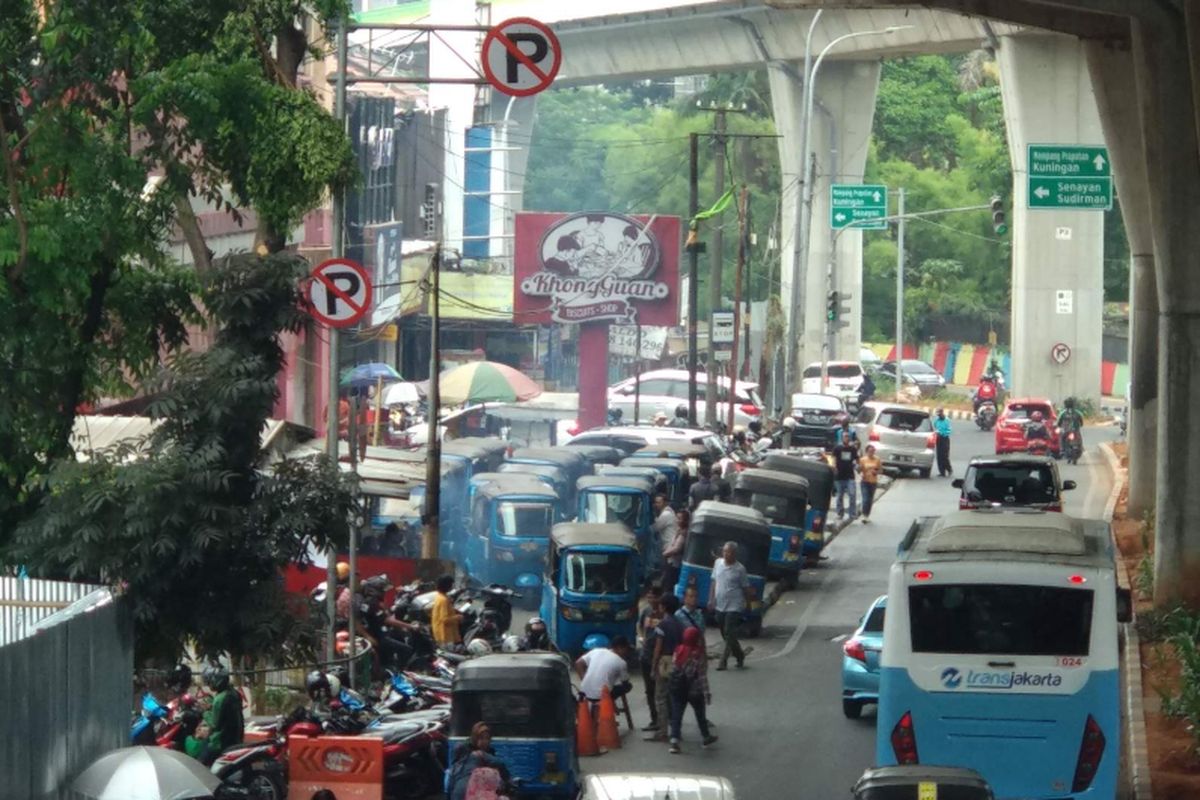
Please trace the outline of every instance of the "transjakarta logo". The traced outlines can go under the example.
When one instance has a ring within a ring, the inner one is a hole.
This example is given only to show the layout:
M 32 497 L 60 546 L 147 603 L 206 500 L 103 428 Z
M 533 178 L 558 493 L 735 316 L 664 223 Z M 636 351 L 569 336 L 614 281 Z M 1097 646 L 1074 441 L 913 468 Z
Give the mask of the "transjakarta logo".
M 1022 671 L 978 671 L 968 668 L 965 677 L 958 668 L 948 667 L 941 672 L 940 680 L 947 689 L 1015 689 L 1039 687 L 1056 688 L 1062 686 L 1062 676 L 1051 672 L 1042 673 Z

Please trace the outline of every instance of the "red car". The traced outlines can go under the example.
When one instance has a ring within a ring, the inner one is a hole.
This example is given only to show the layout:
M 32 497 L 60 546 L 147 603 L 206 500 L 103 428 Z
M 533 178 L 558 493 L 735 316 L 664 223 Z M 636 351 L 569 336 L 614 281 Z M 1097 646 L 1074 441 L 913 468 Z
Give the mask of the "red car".
M 1028 451 L 1026 429 L 1032 415 L 1035 411 L 1041 411 L 1049 436 L 1049 451 L 1057 459 L 1061 454 L 1060 433 L 1056 424 L 1057 416 L 1052 402 L 1045 398 L 1026 397 L 1010 399 L 1006 404 L 997 421 L 994 433 L 995 439 L 995 453 L 999 454 Z

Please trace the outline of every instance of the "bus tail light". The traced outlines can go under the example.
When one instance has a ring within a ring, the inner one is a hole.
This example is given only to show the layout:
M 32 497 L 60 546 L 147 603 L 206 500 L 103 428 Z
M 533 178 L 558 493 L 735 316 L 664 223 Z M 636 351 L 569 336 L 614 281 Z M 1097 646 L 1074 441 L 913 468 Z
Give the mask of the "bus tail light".
M 1100 727 L 1092 716 L 1088 714 L 1083 734 L 1072 787 L 1072 792 L 1083 792 L 1089 788 L 1095 776 L 1103 756 L 1106 740 Z
M 914 728 L 910 711 L 906 711 L 901 717 L 891 732 L 891 742 L 898 765 L 919 764 Z
M 861 641 L 856 638 L 852 638 L 843 643 L 843 651 L 846 656 L 853 659 L 866 664 L 866 657 L 865 650 Z

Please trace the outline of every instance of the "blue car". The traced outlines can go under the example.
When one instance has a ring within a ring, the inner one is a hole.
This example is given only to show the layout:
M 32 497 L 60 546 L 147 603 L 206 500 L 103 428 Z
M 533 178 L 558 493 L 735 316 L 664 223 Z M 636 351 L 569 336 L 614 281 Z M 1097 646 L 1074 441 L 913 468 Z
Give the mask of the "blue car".
M 851 719 L 858 719 L 865 704 L 877 704 L 879 699 L 880 670 L 880 658 L 882 649 L 886 599 L 886 595 L 876 599 L 862 618 L 857 629 L 843 644 L 842 683 L 842 702 L 844 715 Z

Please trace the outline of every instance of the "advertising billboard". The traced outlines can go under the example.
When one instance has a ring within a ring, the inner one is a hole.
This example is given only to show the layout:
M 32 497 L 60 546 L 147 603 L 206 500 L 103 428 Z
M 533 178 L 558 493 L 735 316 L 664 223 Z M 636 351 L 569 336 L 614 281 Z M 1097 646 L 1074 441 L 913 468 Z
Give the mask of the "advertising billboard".
M 525 324 L 604 322 L 672 326 L 678 322 L 681 226 L 679 217 L 651 215 L 626 215 L 610 212 L 561 213 L 525 212 L 516 215 L 513 301 L 514 323 Z

